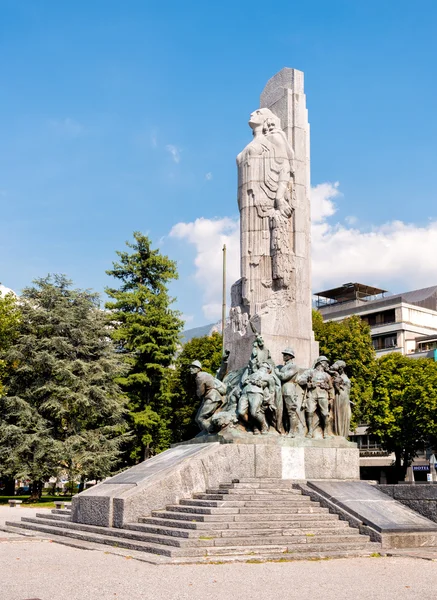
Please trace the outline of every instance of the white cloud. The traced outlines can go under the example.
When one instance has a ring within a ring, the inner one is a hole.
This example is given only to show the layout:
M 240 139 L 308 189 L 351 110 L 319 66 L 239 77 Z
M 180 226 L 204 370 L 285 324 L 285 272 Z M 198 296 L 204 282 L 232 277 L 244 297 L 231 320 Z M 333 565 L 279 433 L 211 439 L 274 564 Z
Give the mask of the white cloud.
M 391 291 L 406 291 L 437 284 L 437 270 L 435 266 L 435 257 L 437 249 L 437 220 L 432 220 L 422 226 L 394 220 L 365 230 L 358 227 L 354 218 L 345 218 L 346 225 L 332 219 L 338 210 L 333 200 L 340 198 L 339 184 L 326 182 L 312 188 L 312 285 L 314 292 L 352 281 L 356 281 L 382 287 Z M 204 317 L 211 321 L 219 319 L 221 314 L 221 301 L 222 245 L 226 242 L 228 267 L 227 271 L 228 287 L 239 278 L 239 221 L 227 218 L 213 220 L 201 218 L 191 223 L 179 223 L 173 227 L 170 234 L 195 246 L 197 254 L 195 260 L 195 278 L 202 292 Z
M 324 221 L 335 213 L 337 209 L 332 200 L 337 197 L 341 196 L 339 189 L 339 182 L 332 183 L 326 182 L 317 185 L 311 188 L 311 214 L 312 224 Z
M 50 127 L 58 134 L 68 137 L 76 138 L 85 133 L 85 127 L 79 122 L 69 117 L 61 119 L 51 119 L 49 122 Z
M 16 296 L 15 292 L 11 289 L 1 284 L 0 285 L 0 296 L 5 295 L 9 293 L 11 293 L 15 295 Z
M 154 130 L 153 130 L 150 135 L 150 142 L 152 147 L 155 148 L 158 146 L 158 139 L 157 132 Z
M 214 175 L 210 172 L 209 172 L 205 174 L 205 180 L 209 181 L 212 180 L 213 176 Z
M 189 324 L 190 323 L 194 320 L 194 315 L 183 314 L 182 313 L 181 318 L 185 323 L 185 325 Z
M 172 144 L 168 144 L 167 146 L 166 144 L 166 150 L 171 154 L 173 160 L 177 165 L 180 161 L 181 157 L 180 158 L 181 151 L 179 148 Z
M 227 281 L 228 293 L 231 285 L 239 278 L 239 223 L 238 219 L 225 218 L 221 219 L 210 219 L 200 218 L 190 223 L 178 223 L 171 229 L 170 236 L 184 240 L 196 247 L 195 270 L 195 279 L 202 291 L 203 304 L 202 308 L 205 318 L 210 321 L 218 320 L 221 315 L 221 306 L 223 245 L 226 244 L 227 256 Z

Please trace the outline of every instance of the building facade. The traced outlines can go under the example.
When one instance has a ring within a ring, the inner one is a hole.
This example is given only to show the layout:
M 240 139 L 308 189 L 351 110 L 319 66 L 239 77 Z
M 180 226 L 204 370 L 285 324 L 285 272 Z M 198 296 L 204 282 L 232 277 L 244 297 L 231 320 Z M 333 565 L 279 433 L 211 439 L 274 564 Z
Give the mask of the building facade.
M 377 356 L 396 351 L 412 357 L 424 357 L 435 358 L 437 347 L 437 286 L 430 287 L 394 295 L 387 295 L 385 290 L 356 283 L 350 283 L 334 289 L 317 293 L 316 307 L 326 321 L 339 321 L 356 314 L 370 325 L 372 340 Z
M 340 321 L 350 316 L 357 315 L 370 326 L 372 341 L 377 357 L 392 352 L 398 352 L 412 358 L 428 358 L 437 361 L 437 286 L 430 287 L 389 296 L 385 290 L 358 283 L 349 283 L 339 287 L 316 294 L 316 306 L 325 321 Z M 361 478 L 377 480 L 381 483 L 395 483 L 393 465 L 395 457 L 382 449 L 376 437 L 367 433 L 367 425 L 361 424 L 349 437 L 357 443 L 360 451 Z M 425 450 L 415 458 L 412 468 L 416 481 L 426 481 L 429 470 L 429 452 Z

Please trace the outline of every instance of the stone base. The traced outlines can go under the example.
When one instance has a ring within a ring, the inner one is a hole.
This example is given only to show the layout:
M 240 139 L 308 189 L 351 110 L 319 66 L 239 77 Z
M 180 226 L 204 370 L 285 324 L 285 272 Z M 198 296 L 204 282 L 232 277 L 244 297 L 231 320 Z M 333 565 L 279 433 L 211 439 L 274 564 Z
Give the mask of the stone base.
M 222 443 L 209 439 L 196 438 L 187 443 L 174 447 L 83 492 L 72 500 L 72 522 L 104 526 L 122 527 L 128 523 L 137 522 L 139 517 L 150 515 L 151 511 L 162 509 L 167 505 L 177 503 L 180 499 L 192 497 L 193 493 L 202 492 L 234 479 L 261 477 L 292 480 L 323 479 L 359 480 L 359 450 L 341 437 L 330 440 L 303 440 L 298 445 L 295 440 L 273 436 L 258 436 L 251 435 L 251 442 Z
M 315 438 L 297 437 L 292 438 L 286 435 L 281 435 L 272 428 L 268 434 L 262 434 L 256 435 L 237 426 L 233 428 L 228 427 L 215 434 L 201 434 L 190 440 L 172 446 L 177 447 L 196 444 L 211 443 L 218 442 L 224 444 L 274 445 L 272 446 L 327 448 L 342 448 L 357 449 L 357 443 L 347 441 L 344 437 L 339 436 L 335 436 L 325 439 L 320 436 Z

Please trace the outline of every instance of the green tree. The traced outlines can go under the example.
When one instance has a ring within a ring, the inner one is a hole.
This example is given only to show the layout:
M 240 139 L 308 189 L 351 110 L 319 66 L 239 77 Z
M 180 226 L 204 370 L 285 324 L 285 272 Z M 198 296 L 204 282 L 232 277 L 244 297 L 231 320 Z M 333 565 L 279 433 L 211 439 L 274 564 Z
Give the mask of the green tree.
M 375 374 L 376 362 L 375 352 L 372 345 L 369 326 L 357 316 L 353 316 L 340 321 L 324 322 L 321 314 L 313 309 L 313 327 L 315 338 L 320 344 L 320 354 L 326 356 L 332 364 L 336 360 L 341 359 L 345 361 L 347 366 L 346 370 L 352 382 L 351 395 L 351 401 L 353 402 L 352 423 L 356 424 L 363 419 L 363 413 L 367 404 L 372 399 L 372 382 Z
M 120 456 L 119 446 L 123 438 L 125 400 L 114 378 L 122 372 L 122 364 L 109 337 L 106 314 L 98 308 L 98 295 L 87 291 L 71 288 L 71 283 L 63 276 L 54 275 L 34 281 L 35 285 L 24 290 L 19 303 L 21 318 L 17 339 L 6 353 L 7 375 L 5 382 L 6 393 L 0 400 L 0 462 L 5 473 L 17 478 L 24 478 L 33 480 L 32 495 L 39 496 L 44 481 L 64 470 L 68 472 L 70 479 L 77 476 L 102 478 L 110 474 L 118 463 Z M 98 444 L 90 444 L 91 439 L 98 439 Z
M 11 293 L 3 295 L 0 292 L 0 397 L 3 393 L 3 387 L 2 382 L 5 376 L 5 371 L 6 365 L 4 359 L 5 353 L 14 342 L 18 334 L 18 328 L 20 320 L 20 313 L 15 295 Z
M 168 385 L 170 370 L 179 342 L 179 336 L 183 325 L 178 311 L 171 309 L 173 301 L 168 292 L 168 283 L 177 278 L 176 263 L 155 249 L 151 249 L 151 242 L 147 236 L 134 232 L 134 241 L 125 243 L 131 251 L 117 252 L 119 259 L 107 273 L 121 283 L 119 288 L 107 287 L 106 292 L 111 299 L 105 305 L 109 309 L 112 328 L 112 337 L 127 366 L 127 373 L 117 380 L 129 398 L 130 422 L 136 438 L 128 448 L 131 461 L 138 462 L 169 447 L 171 435 L 169 425 L 171 417 Z
M 192 339 L 185 344 L 176 361 L 175 368 L 169 382 L 169 389 L 171 393 L 172 418 L 171 427 L 174 443 L 184 441 L 195 436 L 200 431 L 194 419 L 201 401 L 196 397 L 196 388 L 194 379 L 190 373 L 188 368 L 193 360 L 200 360 L 203 370 L 215 375 L 221 363 L 222 353 L 222 337 L 218 332 L 211 335 Z
M 413 359 L 397 353 L 391 353 L 380 357 L 377 361 L 376 374 L 373 385 L 373 396 L 367 404 L 364 416 L 369 426 L 369 432 L 377 436 L 386 450 L 395 453 L 398 479 L 403 480 L 407 469 L 418 450 L 422 450 L 431 440 L 435 442 L 437 435 L 437 363 L 429 359 Z

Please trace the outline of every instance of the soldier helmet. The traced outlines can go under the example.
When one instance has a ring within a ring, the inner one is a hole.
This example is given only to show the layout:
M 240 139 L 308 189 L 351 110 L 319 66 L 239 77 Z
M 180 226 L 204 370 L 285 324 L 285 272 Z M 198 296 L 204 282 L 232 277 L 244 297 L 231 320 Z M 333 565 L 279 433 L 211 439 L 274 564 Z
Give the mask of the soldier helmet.
M 345 361 L 341 360 L 337 360 L 332 366 L 331 368 L 334 370 L 338 370 L 340 367 L 344 369 L 345 369 L 346 365 Z
M 294 358 L 295 357 L 295 353 L 293 349 L 289 347 L 286 347 L 282 352 L 283 355 L 288 355 Z
M 196 360 L 195 360 L 188 366 L 192 366 L 196 367 L 200 369 L 202 368 L 202 365 L 200 361 Z
M 314 364 L 314 368 L 315 367 L 322 362 L 329 362 L 327 358 L 328 357 L 323 356 L 319 356 L 316 360 Z

